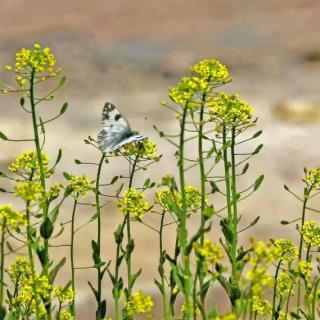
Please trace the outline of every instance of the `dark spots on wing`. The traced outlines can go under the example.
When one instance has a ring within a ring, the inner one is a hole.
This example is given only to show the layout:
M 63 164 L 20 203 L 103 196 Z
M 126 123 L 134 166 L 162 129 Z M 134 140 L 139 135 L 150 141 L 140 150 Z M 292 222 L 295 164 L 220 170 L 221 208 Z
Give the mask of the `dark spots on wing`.
M 115 121 L 120 121 L 118 120 L 122 117 L 121 114 L 117 114 L 115 117 Z

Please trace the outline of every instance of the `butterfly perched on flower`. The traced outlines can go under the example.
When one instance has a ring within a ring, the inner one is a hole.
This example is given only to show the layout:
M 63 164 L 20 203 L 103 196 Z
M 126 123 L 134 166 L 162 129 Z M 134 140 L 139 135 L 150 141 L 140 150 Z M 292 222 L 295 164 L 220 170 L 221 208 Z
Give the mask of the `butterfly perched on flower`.
M 104 152 L 113 152 L 119 149 L 123 146 L 129 143 L 136 141 L 140 141 L 147 138 L 132 131 L 128 122 L 125 118 L 113 104 L 107 102 L 104 106 L 102 116 L 102 129 L 98 135 L 98 142 L 100 149 Z

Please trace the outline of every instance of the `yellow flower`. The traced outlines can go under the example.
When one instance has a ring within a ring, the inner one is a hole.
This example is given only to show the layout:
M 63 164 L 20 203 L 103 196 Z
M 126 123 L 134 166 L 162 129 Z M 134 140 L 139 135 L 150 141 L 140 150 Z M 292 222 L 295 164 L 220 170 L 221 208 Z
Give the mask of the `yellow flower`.
M 148 202 L 144 201 L 145 195 L 143 192 L 139 193 L 138 192 L 135 188 L 131 188 L 124 193 L 124 198 L 120 200 L 119 199 L 118 206 L 123 214 L 130 214 L 133 220 L 137 220 L 142 219 L 145 213 L 149 211 L 150 208 Z
M 69 311 L 65 310 L 64 308 L 61 312 L 59 317 L 58 320 L 74 320 L 74 318 Z
M 289 294 L 289 293 L 293 294 L 292 289 L 293 286 L 295 282 L 295 278 L 290 274 L 287 272 L 280 272 L 280 273 L 277 280 L 277 292 L 281 295 Z
M 210 89 L 207 80 L 196 77 L 192 77 L 186 76 L 176 85 L 178 86 L 169 88 L 169 96 L 175 103 L 183 105 L 188 107 L 192 109 L 196 109 L 200 107 L 200 101 L 196 96 L 199 92 L 203 91 L 208 92 Z
M 32 270 L 30 264 L 28 260 L 24 258 L 17 258 L 15 262 L 6 270 L 9 275 L 10 279 L 15 286 L 15 290 L 16 290 L 14 298 L 9 300 L 9 310 L 15 310 L 19 312 L 19 310 L 27 310 L 30 319 L 32 314 L 36 314 L 38 312 L 42 315 L 46 314 L 46 310 L 43 304 L 43 300 L 49 298 L 51 290 L 51 285 L 48 278 L 46 276 L 42 276 L 36 273 L 32 274 Z
M 320 246 L 320 228 L 316 223 L 315 221 L 311 220 L 310 221 L 306 221 L 303 226 L 301 232 L 302 232 L 303 240 L 304 240 L 306 244 L 314 246 Z
M 66 288 L 61 287 L 63 286 L 58 286 L 53 290 L 53 294 L 59 301 L 60 302 L 70 302 L 74 299 L 75 293 L 72 289 L 71 285 Z
M 0 219 L 2 220 L 2 224 L 4 221 L 6 226 L 10 226 L 12 229 L 17 230 L 19 226 L 24 225 L 28 224 L 27 223 L 26 219 L 23 213 L 19 211 L 13 210 L 11 204 L 7 204 L 5 205 L 0 205 Z
M 271 315 L 272 311 L 271 305 L 267 300 L 263 300 L 258 296 L 253 296 L 252 299 L 252 310 L 253 312 L 257 312 L 257 314 L 266 316 Z
M 304 181 L 308 184 L 312 191 L 313 190 L 319 190 L 320 188 L 320 167 L 312 169 L 307 169 L 306 173 L 306 177 L 302 180 Z
M 209 113 L 211 121 L 216 122 L 219 126 L 224 125 L 228 127 L 237 127 L 245 125 L 252 124 L 253 108 L 249 106 L 246 102 L 240 100 L 238 94 L 228 95 L 225 93 L 220 93 L 215 96 L 208 101 L 208 105 L 210 106 Z
M 292 240 L 288 239 L 278 239 L 274 241 L 274 244 L 275 248 L 279 250 L 279 254 L 282 261 L 291 263 L 297 258 L 298 254 L 298 249 L 296 245 L 294 244 Z
M 172 201 L 177 204 L 179 208 L 182 208 L 182 197 L 180 193 L 176 190 L 172 190 L 171 192 L 169 188 L 167 188 L 161 191 L 157 192 L 156 193 L 156 203 L 160 204 L 164 210 L 169 211 L 170 207 L 168 206 L 167 201 Z M 186 208 L 194 211 L 198 209 L 201 205 L 201 191 L 190 185 L 186 185 L 188 186 L 185 186 L 185 194 Z
M 161 158 L 157 154 L 158 151 L 156 143 L 151 140 L 147 139 L 144 139 L 144 140 L 136 142 L 132 142 L 123 146 L 120 151 L 116 151 L 115 154 L 118 155 L 122 154 L 129 157 L 130 156 L 139 156 L 139 158 L 151 160 L 157 160 Z
M 36 152 L 32 151 L 26 151 L 19 155 L 15 160 L 8 168 L 9 171 L 18 175 L 26 179 L 30 179 L 31 175 L 34 178 L 39 178 L 40 174 L 40 168 Z M 48 167 L 50 160 L 48 154 L 41 153 L 41 157 L 42 163 L 44 170 L 45 175 L 48 179 L 52 175 L 53 171 Z
M 193 243 L 193 247 L 197 256 L 202 258 L 208 262 L 212 264 L 219 262 L 223 257 L 223 256 L 221 252 L 220 246 L 217 245 L 212 243 L 212 241 L 207 239 L 202 246 L 197 242 Z
M 130 316 L 137 314 L 150 313 L 154 305 L 153 301 L 151 296 L 145 295 L 142 291 L 138 291 L 133 293 L 131 298 L 129 300 L 125 302 L 124 307 L 126 311 L 126 313 Z
M 260 296 L 263 292 L 265 288 L 270 288 L 274 285 L 274 280 L 272 276 L 268 273 L 268 265 L 263 265 L 260 267 L 255 267 L 249 270 L 247 273 L 245 278 L 251 282 L 251 290 L 254 296 L 255 295 Z
M 300 273 L 303 277 L 305 279 L 310 279 L 312 270 L 313 270 L 313 267 L 311 262 L 302 260 L 303 261 L 299 261 L 299 264 L 298 269 Z
M 52 184 L 49 191 L 49 196 L 53 198 L 54 198 L 58 197 L 61 191 L 61 190 L 63 187 L 62 183 L 58 182 L 56 182 Z
M 199 62 L 190 68 L 190 70 L 195 72 L 199 74 L 202 78 L 211 82 L 214 84 L 217 84 L 229 82 L 231 80 L 228 68 L 217 60 L 213 59 L 204 59 Z
M 23 48 L 19 50 L 16 54 L 15 71 L 19 73 L 28 72 L 33 70 L 37 73 L 42 73 L 46 72 L 51 73 L 54 69 L 55 63 L 56 63 L 54 55 L 51 53 L 51 49 L 47 47 L 42 49 L 41 44 L 35 44 L 33 49 Z
M 40 183 L 31 181 L 27 181 L 19 184 L 15 186 L 15 194 L 19 197 L 26 201 L 38 201 L 42 199 L 43 199 L 43 189 Z
M 238 318 L 236 314 L 232 313 L 230 313 L 220 316 L 212 318 L 209 318 L 209 320 L 212 320 L 210 319 L 215 320 L 237 320 Z
M 94 180 L 89 180 L 89 179 L 86 175 L 82 175 L 78 176 L 71 175 L 70 177 L 69 184 L 69 188 L 71 189 L 75 196 L 81 196 L 82 198 L 86 197 L 89 191 L 93 189 L 93 188 L 92 184 L 96 181 Z

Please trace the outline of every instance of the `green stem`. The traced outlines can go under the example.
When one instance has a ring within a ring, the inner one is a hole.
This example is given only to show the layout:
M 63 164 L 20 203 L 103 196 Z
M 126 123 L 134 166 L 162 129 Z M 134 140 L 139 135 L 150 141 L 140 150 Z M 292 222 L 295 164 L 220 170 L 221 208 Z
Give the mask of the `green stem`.
M 231 245 L 232 267 L 232 285 L 237 289 L 239 289 L 239 283 L 237 267 L 237 248 L 238 240 L 237 227 L 238 223 L 237 204 L 236 178 L 236 171 L 235 148 L 235 127 L 232 127 L 231 150 L 231 167 L 232 173 L 231 186 L 232 198 L 233 212 L 231 224 L 232 228 L 232 241 Z
M 72 289 L 75 293 L 75 274 L 74 255 L 74 238 L 75 232 L 74 234 L 75 228 L 74 224 L 75 222 L 75 216 L 78 198 L 78 194 L 76 194 L 73 207 L 71 223 L 71 237 L 70 250 L 71 270 L 71 281 Z M 73 299 L 71 303 L 70 309 L 72 316 L 75 316 L 76 311 L 75 310 L 75 299 Z
M 204 92 L 202 96 L 202 101 L 200 109 L 198 137 L 198 149 L 199 165 L 200 173 L 201 195 L 201 229 L 203 230 L 205 223 L 204 211 L 206 204 L 206 190 L 205 186 L 206 180 L 204 163 L 203 154 L 203 144 L 204 112 L 206 95 Z M 205 310 L 205 300 L 206 296 L 204 293 L 200 293 L 200 301 L 203 309 Z M 203 273 L 198 274 L 199 280 L 200 290 L 203 286 L 204 278 Z M 204 232 L 202 232 L 200 239 L 200 245 L 202 246 L 204 242 Z M 205 312 L 202 316 L 203 320 L 206 320 L 206 315 Z M 196 303 L 195 298 L 193 302 L 194 306 L 194 310 L 196 307 Z M 194 292 L 196 289 L 194 287 Z M 202 269 L 202 266 L 199 267 Z M 202 261 L 199 262 L 202 263 Z
M 38 126 L 36 116 L 36 107 L 34 93 L 34 85 L 35 71 L 36 70 L 32 69 L 30 81 L 30 100 L 31 108 L 32 120 L 36 150 L 38 163 L 39 163 L 40 179 L 41 185 L 43 189 L 43 223 L 47 219 L 48 211 L 48 204 L 46 198 L 46 191 L 45 174 L 42 160 L 41 151 L 41 147 L 39 137 Z M 43 274 L 48 277 L 49 267 L 49 255 L 48 250 L 49 246 L 48 239 L 44 239 L 44 255 Z M 47 314 L 49 319 L 51 312 L 51 308 L 47 308 Z
M 99 248 L 99 261 L 101 261 L 101 215 L 100 204 L 99 189 L 100 179 L 102 167 L 105 157 L 105 153 L 103 153 L 99 163 L 96 179 L 96 192 L 95 194 L 96 198 L 97 220 L 97 244 Z M 98 293 L 97 310 L 96 314 L 97 320 L 100 320 L 101 318 L 100 312 L 101 308 L 102 290 L 102 276 L 101 267 L 100 265 L 97 269 L 97 275 Z
M 3 300 L 4 282 L 4 250 L 5 234 L 6 222 L 6 218 L 4 218 L 2 223 L 1 230 L 0 252 L 0 293 L 0 307 L 4 306 L 3 305 Z
M 302 231 L 305 221 L 305 219 L 307 203 L 310 193 L 311 189 L 305 192 L 303 204 L 300 231 Z M 297 314 L 299 314 L 299 308 L 301 301 L 301 282 L 299 277 L 298 281 L 297 304 L 298 309 L 297 310 Z M 300 235 L 299 252 L 298 259 L 298 263 L 300 262 L 302 258 L 303 244 L 303 237 L 301 233 Z
M 30 208 L 29 210 L 30 205 L 30 201 L 26 201 L 26 210 L 27 230 L 27 235 L 28 255 L 29 261 L 31 269 L 32 277 L 32 286 L 34 298 L 35 300 L 37 297 L 37 290 L 35 280 L 36 279 L 35 274 L 35 267 L 33 254 L 32 249 L 33 240 L 32 237 L 32 229 L 30 219 Z M 36 303 L 36 319 L 39 319 L 40 315 L 39 305 L 40 304 Z M 44 301 L 45 303 L 48 301 Z
M 179 160 L 178 164 L 179 168 L 180 186 L 181 198 L 182 202 L 182 206 L 181 210 L 179 214 L 179 240 L 182 252 L 183 252 L 184 268 L 184 287 L 183 292 L 185 300 L 184 303 L 186 311 L 183 316 L 183 320 L 191 319 L 189 312 L 191 305 L 191 298 L 190 267 L 190 258 L 186 251 L 187 247 L 187 228 L 186 224 L 187 220 L 186 199 L 185 188 L 184 151 L 185 124 L 187 115 L 188 107 L 184 106 L 182 118 L 180 124 L 180 130 L 179 153 Z
M 279 272 L 281 264 L 281 260 L 280 260 L 277 266 L 275 276 L 273 292 L 273 296 L 272 311 L 272 319 L 275 319 L 275 313 L 276 301 L 276 297 L 277 281 Z
M 164 266 L 163 249 L 163 232 L 164 224 L 165 212 L 163 212 L 161 217 L 159 235 L 159 249 L 160 253 L 159 266 L 159 272 L 161 280 L 161 292 L 162 298 L 163 316 L 165 320 L 169 319 L 171 318 L 167 308 L 167 302 L 166 289 L 165 282 L 164 269 L 163 264 Z

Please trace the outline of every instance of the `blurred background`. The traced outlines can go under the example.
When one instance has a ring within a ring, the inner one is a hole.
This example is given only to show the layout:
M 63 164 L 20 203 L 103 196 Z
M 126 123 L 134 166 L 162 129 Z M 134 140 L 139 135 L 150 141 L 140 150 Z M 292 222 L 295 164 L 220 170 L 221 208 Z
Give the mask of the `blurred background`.
M 42 106 L 41 113 L 46 118 L 56 113 L 64 101 L 68 101 L 70 106 L 65 116 L 48 126 L 46 152 L 54 159 L 60 147 L 63 151 L 63 159 L 56 176 L 63 180 L 61 172 L 80 173 L 86 172 L 94 178 L 94 169 L 74 165 L 74 159 L 95 161 L 100 155 L 84 144 L 83 139 L 89 135 L 96 136 L 101 126 L 101 110 L 106 101 L 112 102 L 125 114 L 133 128 L 155 140 L 164 157 L 160 164 L 155 164 L 148 174 L 157 180 L 166 173 L 175 172 L 174 149 L 158 137 L 151 125 L 173 132 L 179 128 L 173 115 L 160 105 L 160 101 L 167 98 L 167 88 L 176 84 L 192 64 L 203 58 L 216 58 L 229 67 L 233 82 L 222 89 L 228 92 L 236 92 L 253 107 L 259 119 L 257 128 L 264 131 L 258 142 L 264 144 L 263 150 L 252 162 L 246 182 L 252 181 L 263 172 L 266 177 L 260 191 L 241 205 L 242 222 L 245 226 L 257 216 L 261 216 L 259 224 L 242 236 L 245 243 L 250 236 L 265 240 L 279 236 L 295 236 L 294 226 L 280 226 L 280 219 L 292 219 L 300 215 L 300 204 L 282 189 L 285 183 L 298 192 L 302 192 L 303 166 L 314 167 L 319 165 L 320 111 L 320 2 L 316 0 L 255 1 L 251 0 L 172 0 L 152 1 L 140 0 L 78 1 L 0 0 L 0 66 L 13 64 L 15 51 L 24 46 L 31 46 L 36 42 L 51 47 L 68 80 L 54 101 Z M 143 273 L 136 287 L 158 299 L 158 290 L 153 284 L 158 259 L 157 234 L 143 225 L 135 224 L 133 233 L 137 243 L 134 258 L 136 269 L 143 267 Z M 0 98 L 0 130 L 13 138 L 26 138 L 31 136 L 30 118 L 18 107 L 18 98 L 10 94 Z M 87 283 L 88 278 L 95 279 L 95 272 L 79 270 L 77 274 L 78 284 L 79 319 L 94 319 L 95 304 Z M 113 231 L 122 219 L 112 203 L 104 209 L 103 224 L 103 255 L 105 260 L 114 259 Z M 91 265 L 90 240 L 96 237 L 94 223 L 77 233 L 77 266 Z M 19 152 L 31 149 L 32 145 L 0 141 L 0 170 L 5 170 Z M 127 173 L 127 163 L 107 166 L 103 176 L 108 180 L 117 173 Z M 94 208 L 81 207 L 77 213 L 79 226 L 94 214 Z M 62 221 L 67 221 L 70 214 L 71 200 L 61 214 Z M 70 275 L 66 265 L 58 280 L 64 284 Z M 174 232 L 168 231 L 165 238 L 169 249 L 174 238 Z M 106 279 L 104 291 L 107 298 L 112 294 L 110 284 Z M 0 79 L 9 81 L 10 75 L 1 70 Z M 69 253 L 63 249 L 56 249 L 56 257 Z M 68 232 L 64 233 L 60 243 L 68 241 Z M 224 299 L 215 300 L 224 311 Z M 157 218 L 150 217 L 150 224 L 157 225 Z M 9 200 L 6 195 L 1 195 L 1 204 Z M 189 183 L 197 184 L 196 174 Z M 137 183 L 144 181 L 142 176 L 137 178 Z M 254 148 L 256 142 L 247 148 Z M 220 236 L 213 232 L 215 239 Z M 110 300 L 110 316 L 112 311 Z

